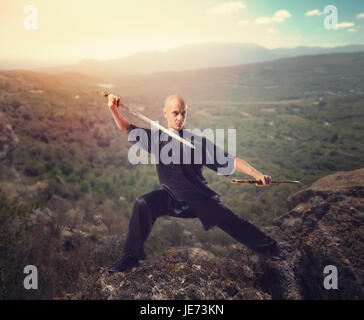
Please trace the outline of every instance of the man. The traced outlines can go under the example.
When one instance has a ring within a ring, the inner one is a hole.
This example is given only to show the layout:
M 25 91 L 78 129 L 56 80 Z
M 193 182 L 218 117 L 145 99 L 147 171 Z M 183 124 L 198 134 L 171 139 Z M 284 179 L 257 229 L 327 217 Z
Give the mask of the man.
M 198 146 L 204 151 L 209 148 L 213 150 L 213 156 L 208 159 L 208 152 L 204 152 L 200 163 L 188 163 L 182 162 L 165 164 L 157 163 L 158 176 L 163 189 L 154 191 L 140 197 L 135 203 L 129 225 L 129 230 L 125 244 L 123 257 L 109 268 L 109 272 L 121 272 L 139 264 L 139 260 L 145 259 L 144 244 L 157 218 L 166 215 L 183 218 L 199 218 L 206 231 L 215 226 L 225 231 L 235 239 L 258 253 L 268 256 L 278 258 L 282 255 L 280 248 L 275 240 L 265 234 L 252 224 L 235 214 L 224 204 L 219 195 L 209 188 L 202 174 L 203 165 L 217 171 L 224 166 L 216 160 L 216 156 L 221 150 L 209 140 L 204 138 Z M 177 133 L 182 137 L 188 136 L 188 131 L 183 128 L 187 114 L 187 105 L 183 99 L 175 94 L 166 99 L 163 112 L 168 124 L 168 129 Z M 261 186 L 269 186 L 271 182 L 271 177 L 263 174 L 256 170 L 245 161 L 230 154 L 224 153 L 227 158 L 232 161 L 234 169 L 255 178 Z M 113 95 L 108 95 L 108 104 L 117 126 L 130 137 L 135 130 L 142 130 L 132 124 L 117 111 L 120 99 Z M 140 147 L 151 153 L 152 134 L 150 129 L 143 129 L 146 134 L 146 140 Z M 159 150 L 173 139 L 171 138 L 167 141 L 158 137 Z

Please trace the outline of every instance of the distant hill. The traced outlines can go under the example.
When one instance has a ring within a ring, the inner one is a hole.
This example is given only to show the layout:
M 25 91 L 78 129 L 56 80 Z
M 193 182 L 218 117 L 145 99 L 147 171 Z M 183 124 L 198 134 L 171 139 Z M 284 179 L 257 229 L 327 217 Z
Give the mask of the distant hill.
M 310 55 L 277 59 L 260 63 L 179 71 L 173 71 L 138 74 L 125 74 L 121 72 L 112 72 L 105 74 L 92 73 L 89 69 L 88 73 L 67 72 L 51 74 L 40 72 L 16 70 L 0 72 L 0 88 L 6 89 L 6 79 L 12 79 L 11 83 L 17 87 L 35 90 L 50 86 L 52 90 L 57 87 L 73 86 L 74 95 L 78 94 L 76 88 L 91 86 L 98 94 L 105 88 L 121 95 L 125 102 L 139 100 L 138 104 L 154 105 L 157 100 L 159 105 L 164 102 L 165 97 L 172 93 L 177 93 L 191 100 L 217 102 L 222 100 L 235 101 L 277 101 L 308 98 L 341 94 L 364 94 L 364 51 L 355 53 L 343 53 Z
M 103 80 L 115 84 L 114 91 L 126 94 L 130 96 L 138 96 L 141 92 L 146 96 L 165 97 L 172 93 L 177 93 L 189 99 L 213 103 L 224 100 L 231 101 L 266 100 L 286 100 L 335 95 L 345 93 L 364 93 L 364 52 L 356 53 L 341 53 L 321 55 L 312 55 L 278 59 L 267 62 L 217 68 L 167 72 L 163 72 L 151 74 L 135 75 L 110 74 Z
M 280 58 L 304 55 L 337 53 L 340 52 L 353 52 L 364 51 L 364 45 L 354 45 L 331 48 L 313 47 L 281 48 L 271 50 L 252 43 L 209 43 L 201 44 L 187 45 L 163 52 L 159 51 L 151 51 L 135 54 L 124 58 L 102 61 L 86 59 L 77 64 L 64 66 L 41 68 L 40 71 L 47 72 L 79 72 L 84 73 L 111 74 L 149 73 L 165 71 L 173 71 L 197 69 L 238 65 L 268 61 Z
M 163 71 L 168 71 L 185 70 L 236 65 L 260 61 L 267 61 L 281 57 L 280 56 L 261 46 L 254 44 L 250 44 L 230 43 L 226 44 L 222 43 L 208 43 L 210 44 L 187 45 L 166 51 L 151 51 L 135 54 L 124 58 L 104 61 L 99 61 L 90 59 L 86 59 L 77 64 L 73 65 L 50 68 L 43 68 L 39 70 L 50 72 L 65 72 L 69 71 L 86 72 L 106 73 L 110 72 L 125 73 L 149 73 Z
M 315 47 L 311 47 L 301 46 L 293 48 L 279 48 L 271 50 L 271 51 L 277 55 L 284 56 L 289 56 L 314 55 L 322 54 L 341 53 L 352 53 L 364 51 L 364 45 L 357 45 L 353 44 L 355 45 L 350 45 L 334 47 L 333 48 Z

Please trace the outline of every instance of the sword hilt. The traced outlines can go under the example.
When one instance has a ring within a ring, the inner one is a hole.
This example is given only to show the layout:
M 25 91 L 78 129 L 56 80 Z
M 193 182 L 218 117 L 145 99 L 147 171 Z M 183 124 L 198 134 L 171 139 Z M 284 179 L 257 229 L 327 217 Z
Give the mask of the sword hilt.
M 105 91 L 104 91 L 100 94 L 102 94 L 102 96 L 106 98 L 107 99 L 108 99 L 109 93 Z M 117 105 L 119 108 L 120 102 L 120 97 L 118 97 L 117 101 Z

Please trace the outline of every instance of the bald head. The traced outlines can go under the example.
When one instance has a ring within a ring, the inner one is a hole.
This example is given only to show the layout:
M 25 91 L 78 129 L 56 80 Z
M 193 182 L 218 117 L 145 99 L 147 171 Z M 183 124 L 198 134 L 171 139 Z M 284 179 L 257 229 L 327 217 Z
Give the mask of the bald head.
M 187 106 L 185 102 L 182 97 L 181 97 L 177 95 L 171 95 L 166 98 L 164 106 L 164 110 L 165 110 L 172 107 L 177 106 L 181 106 L 185 107 Z
M 168 127 L 174 129 L 178 131 L 183 127 L 186 117 L 187 113 L 187 105 L 186 103 L 180 96 L 176 95 L 170 95 L 165 101 L 164 109 L 163 111 L 164 115 L 166 118 L 168 123 Z

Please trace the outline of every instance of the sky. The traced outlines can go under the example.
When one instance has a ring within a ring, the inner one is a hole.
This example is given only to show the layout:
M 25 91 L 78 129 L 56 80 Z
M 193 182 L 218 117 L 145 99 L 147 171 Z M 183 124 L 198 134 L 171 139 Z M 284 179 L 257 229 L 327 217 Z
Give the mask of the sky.
M 283 0 L 243 0 L 239 1 L 209 0 L 69 0 L 0 0 L 0 68 L 27 68 L 75 63 L 83 59 L 109 60 L 124 57 L 138 52 L 156 50 L 166 50 L 188 44 L 212 42 L 226 42 L 255 43 L 268 48 L 306 46 L 334 46 L 352 44 L 364 44 L 364 0 L 307 0 L 303 1 Z M 324 9 L 328 4 L 337 7 L 338 29 L 325 29 L 324 21 L 330 13 L 325 14 Z

